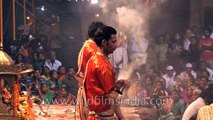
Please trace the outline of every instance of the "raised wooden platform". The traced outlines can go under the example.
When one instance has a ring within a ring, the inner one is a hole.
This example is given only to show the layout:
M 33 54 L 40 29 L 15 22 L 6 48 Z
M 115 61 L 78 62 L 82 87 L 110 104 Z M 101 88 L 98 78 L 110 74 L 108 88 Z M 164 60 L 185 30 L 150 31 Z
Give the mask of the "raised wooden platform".
M 39 107 L 36 105 L 34 105 L 33 109 L 36 116 L 36 120 L 74 120 L 74 106 L 70 106 L 56 105 L 42 105 L 44 110 L 44 111 L 48 110 L 49 117 L 45 117 L 41 115 L 39 115 L 40 111 Z M 121 107 L 123 113 L 127 119 L 128 120 L 141 120 L 139 114 L 137 114 L 136 109 L 139 109 L 136 107 Z

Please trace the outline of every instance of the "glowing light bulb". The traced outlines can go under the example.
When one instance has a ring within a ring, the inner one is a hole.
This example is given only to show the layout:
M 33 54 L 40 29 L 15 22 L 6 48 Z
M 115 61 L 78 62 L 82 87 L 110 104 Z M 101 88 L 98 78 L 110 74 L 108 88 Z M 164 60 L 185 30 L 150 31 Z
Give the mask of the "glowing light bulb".
M 45 7 L 43 5 L 41 8 L 41 11 L 45 11 Z
M 100 17 L 100 15 L 98 13 L 94 16 L 96 17 Z
M 91 0 L 91 4 L 98 4 L 99 1 L 97 0 Z

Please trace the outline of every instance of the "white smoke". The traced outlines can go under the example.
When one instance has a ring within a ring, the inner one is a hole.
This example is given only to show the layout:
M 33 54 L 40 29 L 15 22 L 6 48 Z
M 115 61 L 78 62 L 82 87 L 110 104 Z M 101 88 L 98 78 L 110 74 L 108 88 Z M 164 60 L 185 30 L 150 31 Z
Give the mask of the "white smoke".
M 130 36 L 131 36 L 131 40 L 135 40 L 138 45 L 137 47 L 142 51 L 140 57 L 135 57 L 133 62 L 132 60 L 126 67 L 127 69 L 120 72 L 119 76 L 118 74 L 118 79 L 129 79 L 135 69 L 139 66 L 146 63 L 146 47 L 143 46 L 144 40 L 144 36 L 147 32 L 148 30 L 146 24 L 147 26 L 147 20 L 146 22 L 147 17 L 147 13 L 144 9 L 144 5 L 142 0 L 102 0 L 101 3 L 101 7 L 103 11 L 103 12 L 108 18 L 105 22 L 110 25 L 116 26 L 118 30 L 118 31 L 126 33 Z
M 124 28 L 124 29 L 129 31 L 129 32 L 133 37 L 136 40 L 143 38 L 144 34 L 144 31 L 147 29 L 143 29 L 144 27 L 144 23 L 145 21 L 140 12 L 134 9 L 123 6 L 121 7 L 119 7 L 116 9 L 117 13 L 117 23 L 118 23 L 120 27 Z
M 136 44 L 136 47 L 139 49 L 140 53 L 138 54 L 130 54 L 130 56 L 131 62 L 126 66 L 125 66 L 123 70 L 119 72 L 118 79 L 118 80 L 123 79 L 125 80 L 130 79 L 134 71 L 134 70 L 139 69 L 140 66 L 146 63 L 147 54 L 146 51 L 150 42 L 148 41 L 146 37 L 148 36 L 149 32 L 149 22 L 150 18 L 148 17 L 157 18 L 158 16 L 162 16 L 159 5 L 164 3 L 168 0 L 160 0 L 152 1 L 152 3 L 146 3 L 146 7 L 144 2 L 149 2 L 152 0 L 100 0 L 101 2 L 101 7 L 105 18 L 103 19 L 106 24 L 109 25 L 115 26 L 119 32 L 126 33 L 129 38 L 126 39 L 129 40 L 134 40 Z M 134 96 L 137 90 L 136 91 L 137 82 L 130 80 L 131 85 L 127 92 L 126 92 L 128 97 Z M 137 76 L 139 80 L 141 77 L 139 73 L 138 72 Z

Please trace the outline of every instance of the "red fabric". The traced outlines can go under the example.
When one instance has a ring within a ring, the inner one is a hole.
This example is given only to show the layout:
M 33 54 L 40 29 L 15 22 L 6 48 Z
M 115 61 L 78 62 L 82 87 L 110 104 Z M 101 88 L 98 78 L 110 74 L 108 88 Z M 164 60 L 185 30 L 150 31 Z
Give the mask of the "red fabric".
M 93 115 L 88 115 L 86 120 L 101 120 L 99 119 Z
M 97 53 L 97 54 L 93 56 L 92 57 L 88 62 L 88 66 L 86 74 L 85 84 L 85 88 L 87 100 L 87 103 L 91 111 L 95 111 L 97 113 L 105 111 L 109 109 L 110 109 L 111 104 L 110 106 L 109 99 L 107 103 L 107 99 L 106 95 L 114 88 L 115 84 L 115 72 L 113 69 L 113 68 L 107 58 L 98 52 Z
M 79 86 L 83 86 L 83 78 L 85 73 L 86 65 L 91 56 L 95 54 L 97 52 L 98 48 L 96 44 L 92 39 L 88 39 L 84 44 L 79 53 L 78 58 L 78 72 L 76 74 L 76 78 L 80 78 L 76 80 L 80 81 L 79 82 Z M 86 116 L 83 114 L 86 114 L 86 111 L 84 111 L 85 106 L 83 100 L 85 96 L 85 92 L 83 88 L 78 90 L 77 101 L 78 101 L 76 106 L 75 109 L 75 119 L 78 120 L 83 120 L 87 119 L 83 117 Z
M 213 51 L 209 50 L 204 50 L 206 51 L 201 52 L 200 56 L 201 60 L 213 60 Z M 200 40 L 199 45 L 200 49 L 202 46 L 213 46 L 213 39 L 209 38 L 205 39 Z
M 79 72 L 85 73 L 86 65 L 91 56 L 95 54 L 97 52 L 98 48 L 95 42 L 91 39 L 90 39 L 86 41 L 83 46 L 79 54 L 78 63 L 79 61 L 78 65 L 79 63 L 78 68 L 79 66 L 78 70 L 79 69 L 77 74 L 79 74 Z
M 65 77 L 67 76 L 63 75 L 61 76 L 59 76 L 59 80 L 61 81 L 65 80 Z
M 29 54 L 28 50 L 23 48 L 22 51 L 23 56 L 24 56 L 28 57 L 29 55 Z

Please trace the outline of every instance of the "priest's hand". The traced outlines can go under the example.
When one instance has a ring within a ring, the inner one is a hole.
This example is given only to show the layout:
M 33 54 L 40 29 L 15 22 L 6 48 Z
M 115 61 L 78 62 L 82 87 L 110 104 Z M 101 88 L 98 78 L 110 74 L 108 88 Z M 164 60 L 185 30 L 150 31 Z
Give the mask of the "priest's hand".
M 115 84 L 115 88 L 117 89 L 121 89 L 123 87 L 127 86 L 128 82 L 128 80 L 118 80 Z

